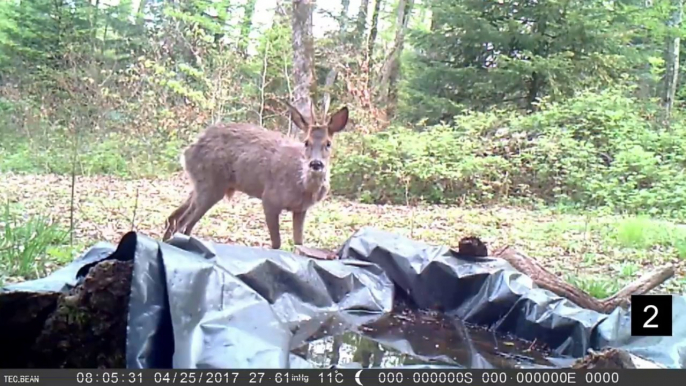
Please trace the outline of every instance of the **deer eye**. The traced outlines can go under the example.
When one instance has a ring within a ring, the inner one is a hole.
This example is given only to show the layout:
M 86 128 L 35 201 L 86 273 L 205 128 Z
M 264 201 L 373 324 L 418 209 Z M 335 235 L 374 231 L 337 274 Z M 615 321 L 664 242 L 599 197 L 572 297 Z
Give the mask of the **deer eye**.
M 309 140 L 306 140 L 304 144 L 305 144 L 305 147 L 309 147 L 310 145 L 310 144 Z
M 327 141 L 326 146 L 328 148 L 332 147 L 331 146 L 331 141 Z

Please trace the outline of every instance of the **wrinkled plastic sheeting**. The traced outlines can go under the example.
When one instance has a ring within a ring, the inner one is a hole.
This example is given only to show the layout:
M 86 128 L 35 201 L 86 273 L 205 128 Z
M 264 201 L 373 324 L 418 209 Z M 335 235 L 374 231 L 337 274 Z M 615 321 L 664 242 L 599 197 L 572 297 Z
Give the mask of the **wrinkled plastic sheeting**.
M 557 355 L 577 357 L 584 356 L 589 348 L 598 350 L 607 347 L 621 348 L 633 354 L 673 368 L 686 368 L 686 297 L 673 295 L 673 335 L 668 337 L 632 337 L 630 329 L 630 310 L 617 309 L 609 315 L 582 308 L 568 300 L 536 286 L 530 278 L 514 268 L 504 259 L 459 257 L 448 247 L 431 245 L 370 227 L 364 227 L 347 240 L 338 252 L 341 259 L 356 259 L 378 264 L 405 295 L 419 307 L 439 309 L 470 324 L 486 326 L 499 333 L 508 333 L 527 340 L 545 342 Z
M 108 243 L 98 243 L 79 258 L 45 278 L 6 286 L 3 291 L 64 292 L 76 285 L 89 269 L 103 259 L 134 260 L 127 338 L 127 368 L 241 368 L 250 367 L 307 368 L 314 364 L 289 352 L 325 326 L 339 326 L 325 332 L 334 335 L 379 318 L 391 311 L 395 286 L 420 307 L 441 309 L 467 323 L 488 326 L 499 332 L 512 334 L 521 338 L 545 342 L 559 355 L 577 357 L 585 355 L 588 348 L 616 347 L 669 367 L 686 367 L 686 302 L 683 296 L 673 296 L 673 337 L 630 337 L 630 312 L 618 309 L 609 315 L 583 309 L 549 291 L 537 288 L 530 278 L 513 268 L 503 259 L 459 258 L 449 248 L 430 245 L 366 226 L 354 234 L 339 250 L 342 261 L 319 261 L 281 251 L 206 243 L 193 238 L 176 236 L 168 245 L 134 233 L 126 234 L 116 247 Z M 407 342 L 390 337 L 384 343 L 408 351 Z M 561 367 L 570 366 L 570 358 L 548 358 Z
M 332 326 L 328 333 L 341 333 L 384 316 L 393 310 L 394 285 L 377 265 L 361 261 L 319 261 L 277 250 L 205 243 L 197 239 L 178 235 L 167 243 L 161 243 L 131 231 L 124 236 L 116 248 L 110 243 L 99 243 L 70 264 L 45 278 L 6 286 L 2 291 L 66 292 L 78 284 L 92 266 L 105 259 L 134 260 L 127 332 L 127 368 L 309 368 L 313 364 L 289 352 L 304 343 L 324 325 Z
M 394 290 L 393 284 L 377 265 L 357 261 L 319 261 L 277 250 L 205 243 L 196 239 L 177 235 L 168 243 L 158 243 L 140 236 L 135 255 L 127 343 L 127 368 L 167 367 L 182 368 L 267 368 L 310 367 L 309 363 L 290 353 L 292 349 L 302 344 L 330 319 L 337 320 L 341 330 L 372 321 L 387 314 L 392 310 Z M 168 339 L 170 330 L 174 339 Z

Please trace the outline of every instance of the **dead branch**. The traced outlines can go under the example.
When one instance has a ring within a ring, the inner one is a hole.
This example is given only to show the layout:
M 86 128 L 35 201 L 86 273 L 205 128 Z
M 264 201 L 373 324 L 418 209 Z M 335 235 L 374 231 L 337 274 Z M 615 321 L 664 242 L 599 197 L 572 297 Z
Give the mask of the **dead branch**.
M 602 300 L 596 299 L 584 291 L 564 281 L 544 268 L 540 263 L 507 245 L 492 256 L 504 259 L 516 269 L 530 277 L 538 286 L 568 299 L 581 307 L 603 313 L 609 313 L 617 307 L 626 307 L 630 302 L 630 296 L 644 294 L 663 283 L 674 275 L 674 269 L 672 265 L 663 266 L 633 282 L 612 296 Z

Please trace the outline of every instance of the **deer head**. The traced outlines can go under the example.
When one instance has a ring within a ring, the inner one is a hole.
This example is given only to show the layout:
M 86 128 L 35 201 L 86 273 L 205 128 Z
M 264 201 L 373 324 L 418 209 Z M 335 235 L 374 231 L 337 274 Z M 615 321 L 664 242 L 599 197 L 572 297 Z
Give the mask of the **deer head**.
M 306 133 L 304 141 L 304 147 L 303 170 L 306 170 L 307 178 L 320 179 L 328 175 L 330 162 L 332 151 L 334 135 L 344 129 L 348 121 L 349 112 L 347 107 L 343 107 L 333 114 L 327 120 L 325 111 L 323 119 L 317 119 L 314 113 L 310 114 L 314 122 L 305 119 L 299 111 L 286 102 L 291 114 L 291 120 L 302 132 Z

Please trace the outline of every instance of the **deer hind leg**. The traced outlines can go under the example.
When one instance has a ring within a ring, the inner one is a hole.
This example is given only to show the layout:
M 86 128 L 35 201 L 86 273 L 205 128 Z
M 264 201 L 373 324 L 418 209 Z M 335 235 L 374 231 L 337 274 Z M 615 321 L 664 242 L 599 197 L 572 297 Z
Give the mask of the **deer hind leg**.
M 193 193 L 191 192 L 188 196 L 184 203 L 175 210 L 172 213 L 166 220 L 165 225 L 166 228 L 162 240 L 165 241 L 170 239 L 173 234 L 177 231 L 178 227 L 178 221 L 181 216 L 188 210 L 193 200 Z
M 222 188 L 205 188 L 197 189 L 196 187 L 194 198 L 188 210 L 184 213 L 179 221 L 181 225 L 179 228 L 182 233 L 186 235 L 190 235 L 194 227 L 201 218 L 217 203 L 226 195 L 227 190 Z

